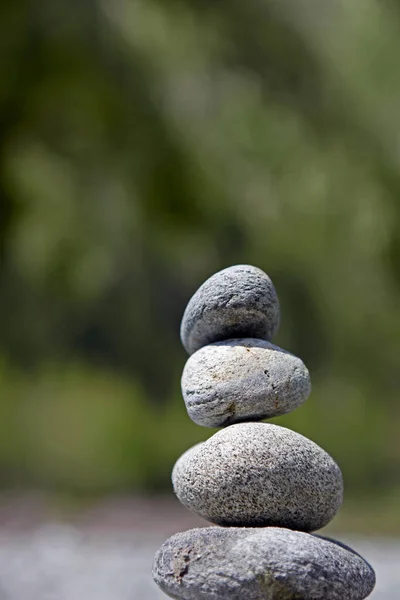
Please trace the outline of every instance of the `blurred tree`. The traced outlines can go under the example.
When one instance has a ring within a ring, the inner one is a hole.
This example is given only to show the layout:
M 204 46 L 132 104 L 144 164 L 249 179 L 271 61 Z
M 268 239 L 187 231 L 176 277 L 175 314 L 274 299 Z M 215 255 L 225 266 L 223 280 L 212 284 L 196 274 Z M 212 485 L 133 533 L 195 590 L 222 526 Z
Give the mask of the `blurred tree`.
M 14 368 L 36 371 L 50 364 L 81 361 L 127 374 L 157 406 L 175 394 L 184 357 L 178 338 L 179 322 L 187 300 L 201 282 L 214 271 L 239 261 L 257 264 L 272 276 L 282 300 L 283 320 L 277 342 L 302 356 L 311 371 L 316 392 L 306 408 L 285 420 L 317 439 L 330 436 L 331 449 L 345 461 L 355 487 L 371 489 L 383 480 L 392 486 L 400 461 L 400 451 L 392 442 L 400 417 L 398 406 L 400 250 L 400 177 L 398 144 L 400 123 L 400 75 L 397 65 L 400 42 L 400 16 L 391 3 L 369 0 L 323 3 L 310 0 L 201 2 L 197 0 L 176 0 L 167 5 L 157 0 L 59 2 L 3 2 L 0 8 L 1 55 L 0 64 L 0 305 L 1 353 Z M 346 444 L 335 428 L 347 430 Z

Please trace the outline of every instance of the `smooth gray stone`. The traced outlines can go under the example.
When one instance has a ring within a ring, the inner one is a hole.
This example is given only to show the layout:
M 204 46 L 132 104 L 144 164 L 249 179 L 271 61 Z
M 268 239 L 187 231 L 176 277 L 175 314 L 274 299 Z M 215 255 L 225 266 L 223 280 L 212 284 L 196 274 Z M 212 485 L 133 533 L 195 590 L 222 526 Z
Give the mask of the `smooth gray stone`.
M 309 372 L 301 360 L 292 354 L 266 341 L 252 338 L 228 340 L 205 346 L 197 351 L 188 359 L 183 372 L 181 384 L 183 396 L 189 416 L 196 423 L 203 426 L 216 427 L 242 421 L 258 420 L 288 413 L 302 404 L 309 396 L 311 389 Z
M 163 591 L 173 598 L 183 600 L 363 600 L 371 593 L 375 585 L 375 573 L 369 564 L 359 555 L 345 545 L 310 534 L 279 528 L 268 528 L 262 529 L 209 527 L 190 530 L 184 533 L 178 533 L 165 542 L 156 555 L 153 570 L 154 580 Z
M 172 481 L 177 498 L 188 508 L 211 522 L 225 526 L 275 526 L 306 531 L 313 531 L 323 527 L 329 523 L 341 505 L 343 494 L 343 481 L 340 469 L 330 456 L 316 444 L 305 437 L 289 429 L 268 423 L 239 423 L 228 427 L 216 433 L 206 441 L 191 448 L 180 457 L 173 468 Z
M 190 300 L 185 311 L 181 325 L 181 342 L 190 355 L 203 346 L 211 343 L 230 338 L 239 337 L 251 337 L 270 340 L 276 332 L 279 326 L 280 314 L 279 301 L 273 284 L 268 275 L 258 268 L 248 265 L 236 265 L 223 270 L 210 277 L 197 291 Z

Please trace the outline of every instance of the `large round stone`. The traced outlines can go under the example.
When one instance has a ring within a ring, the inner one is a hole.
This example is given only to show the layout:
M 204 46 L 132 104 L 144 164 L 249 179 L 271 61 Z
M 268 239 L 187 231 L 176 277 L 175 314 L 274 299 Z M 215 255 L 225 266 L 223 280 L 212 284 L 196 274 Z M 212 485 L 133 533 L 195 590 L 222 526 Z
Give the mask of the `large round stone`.
M 363 558 L 346 546 L 314 535 L 280 528 L 269 528 L 261 529 L 208 527 L 177 534 L 165 542 L 156 555 L 153 571 L 154 580 L 164 592 L 173 598 L 183 600 L 364 600 L 372 591 L 375 584 L 375 575 L 373 570 Z
M 288 352 L 263 340 L 251 338 L 228 340 L 205 346 L 192 355 L 186 363 L 182 377 L 182 391 L 188 413 L 192 420 L 197 424 L 210 427 L 217 427 L 241 421 L 258 420 L 285 414 L 295 409 L 306 400 L 310 392 L 310 379 L 308 370 L 300 359 Z
M 270 340 L 278 329 L 280 316 L 279 301 L 271 279 L 261 269 L 248 265 L 236 265 L 223 270 L 213 275 L 198 289 L 189 302 L 185 311 L 181 325 L 181 338 L 183 345 L 190 355 L 204 345 L 229 338 L 240 337 L 252 337 Z
M 176 495 L 184 505 L 207 520 L 223 526 L 277 526 L 306 531 L 312 531 L 324 527 L 334 516 L 342 503 L 343 487 L 341 471 L 331 457 L 316 444 L 303 436 L 286 428 L 266 423 L 240 423 L 228 427 L 218 432 L 206 441 L 195 446 L 183 454 L 175 464 L 172 475 L 173 484 Z

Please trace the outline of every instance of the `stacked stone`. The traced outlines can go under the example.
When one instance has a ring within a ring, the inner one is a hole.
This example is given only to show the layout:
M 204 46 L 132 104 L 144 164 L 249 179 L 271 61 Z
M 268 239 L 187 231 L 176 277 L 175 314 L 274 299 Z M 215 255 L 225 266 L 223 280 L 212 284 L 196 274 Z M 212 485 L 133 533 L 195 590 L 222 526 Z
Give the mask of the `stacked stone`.
M 315 443 L 290 429 L 258 421 L 291 412 L 308 398 L 311 388 L 308 370 L 299 358 L 271 343 L 279 325 L 280 316 L 279 301 L 271 279 L 260 269 L 245 264 L 222 270 L 206 281 L 192 297 L 183 316 L 181 331 L 182 344 L 190 355 L 182 375 L 182 391 L 189 416 L 199 425 L 224 428 L 207 440 L 191 448 L 180 457 L 174 467 L 172 477 L 175 494 L 185 506 L 219 527 L 199 528 L 177 534 L 165 542 L 156 555 L 153 572 L 155 581 L 168 596 L 181 600 L 362 600 L 372 592 L 375 584 L 374 571 L 363 558 L 343 544 L 309 533 L 328 525 L 342 503 L 343 487 L 341 471 L 332 458 Z

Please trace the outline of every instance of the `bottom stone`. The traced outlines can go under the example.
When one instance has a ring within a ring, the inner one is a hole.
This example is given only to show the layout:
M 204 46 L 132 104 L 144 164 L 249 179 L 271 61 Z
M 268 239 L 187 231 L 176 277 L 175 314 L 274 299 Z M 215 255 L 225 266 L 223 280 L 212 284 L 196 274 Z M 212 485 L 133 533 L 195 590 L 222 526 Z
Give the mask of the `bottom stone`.
M 207 527 L 176 534 L 166 541 L 156 554 L 153 570 L 154 580 L 167 595 L 178 600 L 359 600 L 365 599 L 373 590 L 375 583 L 375 574 L 370 565 L 358 554 L 343 544 L 316 535 L 275 527 L 261 528 L 237 528 Z

